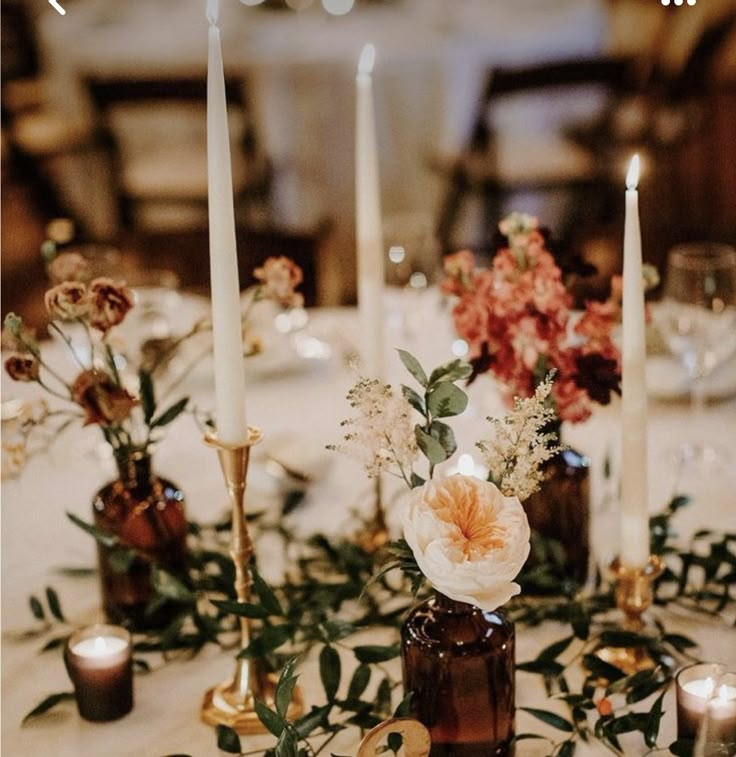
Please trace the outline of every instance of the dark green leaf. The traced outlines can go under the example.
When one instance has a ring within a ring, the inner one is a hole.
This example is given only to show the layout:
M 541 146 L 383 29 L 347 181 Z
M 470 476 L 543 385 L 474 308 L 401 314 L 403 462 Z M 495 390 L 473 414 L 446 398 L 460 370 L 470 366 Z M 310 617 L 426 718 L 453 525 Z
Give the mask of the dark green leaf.
M 625 673 L 618 668 L 606 662 L 594 654 L 586 654 L 583 658 L 583 665 L 593 674 L 610 682 L 614 682 L 621 678 L 625 677 Z
M 402 362 L 411 375 L 416 379 L 421 386 L 426 387 L 427 385 L 427 377 L 425 372 L 416 358 L 408 352 L 399 348 L 397 351 Z
M 240 739 L 236 731 L 225 725 L 217 725 L 217 745 L 220 750 L 230 753 L 237 754 L 242 753 Z
M 286 720 L 288 709 L 293 697 L 294 688 L 296 687 L 297 676 L 290 675 L 286 677 L 282 676 L 276 688 L 275 697 L 275 701 L 277 713 Z
M 324 646 L 321 651 L 319 657 L 320 675 L 325 694 L 328 702 L 332 702 L 335 698 L 340 681 L 341 675 L 341 663 L 339 654 L 332 646 Z
M 120 543 L 117 537 L 102 530 L 91 524 L 87 523 L 74 514 L 67 511 L 67 516 L 74 524 L 94 537 L 98 542 L 107 547 L 112 547 Z
M 139 381 L 141 405 L 144 415 L 146 425 L 149 425 L 155 413 L 156 408 L 155 401 L 155 393 L 153 381 L 150 372 L 140 368 L 139 373 Z
M 145 660 L 140 658 L 133 658 L 132 662 L 133 666 L 135 672 L 138 672 L 143 674 L 151 672 L 151 667 L 149 663 Z
M 666 634 L 662 637 L 662 641 L 669 644 L 682 653 L 688 649 L 697 647 L 697 643 L 685 636 L 680 634 Z
M 254 705 L 257 716 L 266 729 L 274 736 L 279 737 L 284 729 L 286 724 L 284 719 L 275 712 L 267 707 L 262 701 L 255 699 Z
M 405 385 L 402 385 L 402 393 L 405 398 L 414 409 L 418 411 L 421 415 L 426 417 L 426 409 L 424 399 L 413 389 Z
M 257 658 L 281 646 L 289 640 L 293 631 L 292 626 L 288 624 L 282 624 L 280 625 L 267 627 L 257 636 L 251 640 L 249 646 L 238 654 L 238 658 Z
M 412 472 L 410 481 L 411 483 L 411 487 L 414 488 L 421 486 L 425 483 L 425 479 L 418 475 Z
M 415 437 L 419 448 L 432 465 L 436 465 L 445 461 L 448 456 L 442 444 L 417 425 L 415 428 Z
M 48 696 L 39 704 L 30 711 L 22 720 L 22 725 L 25 725 L 28 721 L 45 713 L 61 702 L 74 699 L 74 692 L 60 692 Z
M 298 746 L 295 734 L 289 729 L 284 729 L 282 732 L 276 745 L 275 752 L 276 757 L 298 757 Z
M 228 600 L 211 600 L 212 604 L 226 613 L 235 615 L 239 617 L 244 617 L 252 619 L 263 619 L 268 617 L 268 612 L 263 606 L 250 603 Z
M 570 733 L 574 731 L 573 725 L 566 719 L 552 712 L 546 710 L 524 707 L 518 709 L 520 709 L 532 715 L 541 721 L 559 730 Z
M 388 678 L 383 678 L 377 690 L 375 701 L 375 711 L 382 716 L 388 716 L 390 711 L 391 697 L 391 685 Z
M 194 602 L 196 597 L 184 583 L 171 573 L 154 564 L 151 571 L 151 582 L 154 589 L 158 594 L 166 598 L 177 602 L 188 603 Z
M 403 698 L 393 713 L 393 717 L 398 718 L 409 717 L 411 713 L 411 706 L 414 692 L 410 691 Z
M 517 664 L 516 669 L 522 671 L 548 676 L 558 676 L 563 672 L 564 666 L 553 660 L 537 659 L 530 661 Z
M 55 649 L 63 645 L 69 637 L 67 633 L 66 635 L 59 636 L 48 640 L 41 649 L 41 653 Z
M 168 425 L 176 419 L 185 409 L 189 401 L 189 397 L 184 397 L 171 406 L 159 416 L 151 421 L 150 426 L 151 429 Z
M 565 741 L 559 749 L 557 753 L 557 757 L 572 757 L 576 750 L 576 743 L 573 741 Z
M 693 757 L 695 744 L 694 740 L 683 738 L 677 740 L 669 745 L 669 752 L 677 757 Z
M 680 509 L 690 504 L 692 500 L 692 497 L 685 495 L 675 495 L 669 504 L 668 508 L 671 512 L 675 512 Z
M 461 414 L 466 409 L 468 402 L 468 396 L 464 391 L 454 384 L 449 382 L 440 383 L 428 393 L 427 400 L 427 407 L 432 416 L 438 418 L 456 416 Z
M 569 636 L 551 644 L 542 650 L 538 655 L 538 659 L 547 660 L 555 660 L 561 653 L 565 651 L 572 641 L 575 636 Z
M 434 369 L 431 374 L 428 382 L 430 387 L 440 382 L 453 382 L 467 378 L 472 374 L 472 366 L 468 363 L 459 359 L 454 359 Z
M 366 664 L 361 664 L 356 669 L 350 681 L 347 697 L 350 700 L 358 700 L 367 687 L 371 677 L 371 668 Z
M 332 705 L 328 704 L 321 707 L 312 707 L 310 712 L 300 718 L 294 724 L 297 734 L 301 738 L 306 738 L 316 728 L 326 723 L 327 716 L 332 708 Z
M 662 692 L 653 705 L 648 716 L 644 734 L 646 744 L 651 748 L 655 747 L 659 733 L 661 719 L 663 714 L 662 709 L 663 699 L 666 692 Z
M 354 653 L 359 662 L 366 664 L 378 663 L 390 660 L 396 658 L 400 653 L 400 644 L 388 645 L 390 646 L 369 645 L 359 646 L 354 648 Z
M 356 626 L 350 622 L 338 620 L 329 620 L 322 623 L 320 627 L 327 642 L 334 642 L 339 641 L 351 635 L 357 631 Z
M 29 597 L 29 603 L 31 611 L 34 617 L 39 620 L 45 620 L 45 612 L 41 603 L 38 598 L 33 595 Z
M 602 631 L 600 639 L 601 646 L 620 647 L 646 647 L 650 645 L 652 640 L 651 638 L 642 634 L 626 631 L 608 631 Z
M 430 431 L 430 435 L 440 443 L 444 450 L 447 458 L 451 457 L 457 449 L 457 445 L 454 433 L 451 427 L 440 421 L 435 420 L 431 422 Z
M 276 595 L 271 588 L 260 575 L 257 571 L 252 569 L 253 589 L 259 598 L 263 606 L 268 612 L 271 615 L 283 616 L 283 609 Z

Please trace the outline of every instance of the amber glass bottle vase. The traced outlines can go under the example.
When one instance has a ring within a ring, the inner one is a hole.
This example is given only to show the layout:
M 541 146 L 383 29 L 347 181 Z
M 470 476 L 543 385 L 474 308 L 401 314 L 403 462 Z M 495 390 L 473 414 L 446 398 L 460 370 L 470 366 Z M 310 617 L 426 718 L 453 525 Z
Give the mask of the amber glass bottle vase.
M 151 473 L 151 454 L 137 452 L 117 459 L 119 478 L 105 486 L 95 496 L 93 502 L 94 523 L 99 529 L 118 537 L 120 543 L 111 547 L 98 542 L 98 558 L 103 604 L 106 615 L 111 622 L 124 624 L 133 628 L 159 627 L 167 623 L 169 614 L 165 606 L 156 609 L 149 606 L 154 595 L 151 583 L 151 568 L 154 563 L 171 571 L 180 571 L 185 567 L 187 526 L 184 504 L 184 496 L 178 486 Z
M 513 754 L 512 747 L 515 709 L 514 698 L 515 644 L 514 627 L 502 610 L 487 613 L 472 605 L 451 600 L 440 593 L 410 611 L 402 629 L 402 660 L 405 691 L 412 692 L 413 715 L 429 729 L 432 740 L 431 757 L 488 757 Z

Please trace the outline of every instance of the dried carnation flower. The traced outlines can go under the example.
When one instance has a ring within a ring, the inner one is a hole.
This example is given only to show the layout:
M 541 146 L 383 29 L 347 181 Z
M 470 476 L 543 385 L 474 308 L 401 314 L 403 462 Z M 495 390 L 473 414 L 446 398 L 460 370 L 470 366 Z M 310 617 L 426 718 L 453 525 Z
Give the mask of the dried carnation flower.
M 89 310 L 86 285 L 78 281 L 65 281 L 50 289 L 45 293 L 44 300 L 47 311 L 52 319 L 67 320 L 83 317 Z
M 13 354 L 6 359 L 5 364 L 5 369 L 9 376 L 15 381 L 28 382 L 34 382 L 39 380 L 40 374 L 40 364 L 37 358 L 30 354 Z
M 109 278 L 101 277 L 92 281 L 89 287 L 89 308 L 88 317 L 90 325 L 105 333 L 111 328 L 121 323 L 134 304 L 133 292 L 120 282 L 116 282 Z
M 275 301 L 285 307 L 302 307 L 304 300 L 302 294 L 295 292 L 296 287 L 303 282 L 303 273 L 301 268 L 290 259 L 284 256 L 269 257 L 262 266 L 254 270 L 254 276 L 262 285 L 264 297 Z
M 351 455 L 364 466 L 369 477 L 374 478 L 384 471 L 396 473 L 407 479 L 418 454 L 411 406 L 401 393 L 375 379 L 362 378 L 348 391 L 347 398 L 351 406 L 358 414 L 340 424 L 348 430 L 344 437 L 346 444 L 332 447 Z
M 108 374 L 100 370 L 91 369 L 80 372 L 72 386 L 72 399 L 84 410 L 86 415 L 84 425 L 97 424 L 107 425 L 120 423 L 130 415 L 132 409 L 137 403 L 136 399 L 123 388 L 114 382 Z
M 555 412 L 546 404 L 552 390 L 552 379 L 549 375 L 536 389 L 532 397 L 515 399 L 514 409 L 501 419 L 488 418 L 494 426 L 494 437 L 477 443 L 493 479 L 504 494 L 524 500 L 538 489 L 544 476 L 543 464 L 561 450 L 554 433 L 546 433 L 542 430 L 556 420 Z

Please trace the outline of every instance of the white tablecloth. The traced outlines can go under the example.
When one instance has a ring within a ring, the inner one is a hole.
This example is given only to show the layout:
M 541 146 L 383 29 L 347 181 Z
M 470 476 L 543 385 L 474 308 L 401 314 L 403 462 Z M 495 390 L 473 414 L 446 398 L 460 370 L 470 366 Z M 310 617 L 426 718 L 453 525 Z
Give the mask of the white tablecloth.
M 89 519 L 92 493 L 112 476 L 112 466 L 92 453 L 98 440 L 98 429 L 68 431 L 48 452 L 32 458 L 21 478 L 2 483 L 2 736 L 7 755 L 54 755 L 58 757 L 156 757 L 179 752 L 201 757 L 216 753 L 214 732 L 199 721 L 199 706 L 203 690 L 231 674 L 231 655 L 209 647 L 194 661 L 174 663 L 150 675 L 136 678 L 135 710 L 121 721 L 97 726 L 80 720 L 70 704 L 22 729 L 20 719 L 48 693 L 71 689 L 58 652 L 39 653 L 40 641 L 16 642 L 7 633 L 33 625 L 27 597 L 51 584 L 59 591 L 66 615 L 81 623 L 99 619 L 99 596 L 95 578 L 73 579 L 54 573 L 59 566 L 93 566 L 94 541 L 66 520 L 65 509 Z M 315 450 L 339 439 L 338 421 L 350 414 L 343 397 L 355 376 L 337 359 L 313 370 L 254 382 L 248 387 L 248 421 L 262 427 L 267 439 L 286 434 Z M 732 400 L 707 408 L 698 426 L 691 422 L 684 405 L 650 405 L 650 499 L 652 511 L 664 506 L 677 482 L 665 451 L 681 440 L 701 434 L 735 452 L 736 402 Z M 223 512 L 225 497 L 215 455 L 204 447 L 194 423 L 186 416 L 174 426 L 156 453 L 156 470 L 180 484 L 187 495 L 188 511 L 194 519 L 213 520 Z M 355 463 L 336 455 L 324 476 L 310 488 L 305 503 L 292 515 L 297 526 L 338 534 L 349 525 L 351 507 L 367 508 L 369 485 Z M 605 489 L 600 470 L 607 451 L 617 456 L 619 427 L 617 405 L 597 411 L 589 422 L 569 429 L 568 442 L 591 455 L 593 471 L 594 535 L 598 558 L 605 563 L 616 551 L 616 507 L 600 505 Z M 397 303 L 391 304 L 388 344 L 408 348 L 428 367 L 450 358 L 453 337 L 436 295 L 430 291 L 411 306 L 412 322 L 422 324 L 421 334 L 409 337 L 399 326 Z M 731 468 L 705 481 L 683 480 L 680 488 L 695 494 L 695 503 L 677 518 L 683 534 L 704 525 L 736 530 L 736 473 Z M 490 381 L 481 379 L 472 387 L 470 408 L 455 423 L 461 451 L 471 452 L 485 425 L 484 416 L 500 407 Z M 684 617 L 667 621 L 670 627 L 701 640 L 704 657 L 734 663 L 734 634 L 717 625 Z M 338 342 L 356 332 L 354 311 L 315 311 L 310 327 Z M 537 629 L 518 629 L 518 661 L 532 659 L 546 643 L 562 637 L 562 629 L 552 625 Z M 551 707 L 534 675 L 519 673 L 517 705 Z M 321 691 L 314 663 L 309 662 L 301 679 L 307 700 L 319 704 Z M 212 403 L 206 370 L 193 376 L 192 395 L 202 406 Z M 674 699 L 672 693 L 666 698 L 661 744 L 675 739 Z M 405 381 L 403 369 L 394 353 L 386 357 L 391 381 Z M 3 399 L 29 393 L 3 377 Z M 521 712 L 516 719 L 519 732 L 542 727 Z M 545 755 L 543 747 L 523 741 L 516 754 Z M 354 742 L 334 743 L 340 753 L 355 752 Z M 267 571 L 275 568 L 262 553 L 261 561 Z M 643 753 L 637 741 L 626 754 Z M 260 742 L 243 740 L 246 748 L 259 748 Z

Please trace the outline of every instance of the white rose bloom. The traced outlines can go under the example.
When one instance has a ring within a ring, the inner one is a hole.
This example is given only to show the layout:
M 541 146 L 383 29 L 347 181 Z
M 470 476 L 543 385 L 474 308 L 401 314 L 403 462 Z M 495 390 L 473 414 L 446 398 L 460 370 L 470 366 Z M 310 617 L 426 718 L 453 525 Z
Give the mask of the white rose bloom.
M 495 610 L 521 591 L 519 585 L 513 581 L 528 558 L 530 531 L 525 513 L 517 497 L 505 497 L 494 484 L 458 474 L 437 483 L 429 480 L 423 487 L 412 490 L 403 519 L 404 535 L 422 572 L 436 590 L 452 599 L 474 605 L 486 611 Z

